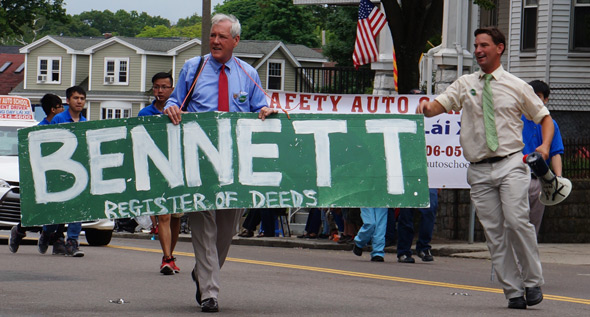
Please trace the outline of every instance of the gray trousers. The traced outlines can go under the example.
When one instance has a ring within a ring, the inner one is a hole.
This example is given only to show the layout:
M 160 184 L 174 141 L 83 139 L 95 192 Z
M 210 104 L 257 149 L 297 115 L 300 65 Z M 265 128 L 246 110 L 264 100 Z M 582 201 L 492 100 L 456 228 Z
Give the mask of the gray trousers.
M 518 153 L 496 163 L 471 164 L 467 173 L 467 179 L 471 187 L 471 198 L 476 208 L 478 217 L 485 231 L 487 245 L 489 249 L 496 274 L 508 299 L 524 295 L 524 287 L 541 286 L 544 282 L 534 226 L 529 222 L 529 212 L 528 191 L 530 179 L 529 168 L 522 161 L 523 154 Z M 522 266 L 522 273 L 518 267 L 518 263 Z
M 219 291 L 219 273 L 228 253 L 233 237 L 237 232 L 237 226 L 244 210 L 240 209 L 228 209 L 226 210 L 219 210 L 203 211 L 188 213 L 195 257 L 195 270 L 199 284 L 202 299 L 213 298 L 217 298 Z
M 530 211 L 530 221 L 534 226 L 536 230 L 537 235 L 538 235 L 542 221 L 544 213 L 545 205 L 542 204 L 539 198 L 542 188 L 541 180 L 537 179 L 531 179 L 530 185 L 528 193 L 529 197 Z

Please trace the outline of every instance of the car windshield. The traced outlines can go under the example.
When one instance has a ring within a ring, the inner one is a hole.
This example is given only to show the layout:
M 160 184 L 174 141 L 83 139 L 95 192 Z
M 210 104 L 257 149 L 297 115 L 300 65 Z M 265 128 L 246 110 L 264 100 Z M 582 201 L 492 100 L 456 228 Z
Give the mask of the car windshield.
M 0 129 L 0 156 L 18 156 L 18 140 L 17 133 L 18 127 L 12 127 L 2 126 Z

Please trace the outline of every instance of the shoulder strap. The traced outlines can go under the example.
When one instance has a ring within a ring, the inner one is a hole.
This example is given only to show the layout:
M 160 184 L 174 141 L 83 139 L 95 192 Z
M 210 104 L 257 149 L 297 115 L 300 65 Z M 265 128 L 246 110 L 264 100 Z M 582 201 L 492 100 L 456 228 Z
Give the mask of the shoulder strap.
M 195 84 L 197 80 L 202 67 L 203 67 L 203 62 L 204 58 L 205 57 L 201 56 L 197 69 L 194 75 L 194 78 L 192 82 L 191 87 L 185 98 L 181 107 L 180 106 L 181 111 L 186 111 L 186 107 L 187 108 L 190 101 L 190 99 L 194 91 Z

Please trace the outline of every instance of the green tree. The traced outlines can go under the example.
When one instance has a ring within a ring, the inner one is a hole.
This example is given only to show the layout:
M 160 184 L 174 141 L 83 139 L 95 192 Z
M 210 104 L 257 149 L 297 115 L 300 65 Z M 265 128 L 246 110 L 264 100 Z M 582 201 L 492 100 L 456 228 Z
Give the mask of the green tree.
M 356 35 L 356 28 L 358 16 L 358 8 L 355 6 L 331 6 L 326 9 L 330 11 L 325 18 L 326 42 L 323 53 L 327 57 L 332 61 L 337 62 L 338 66 L 353 66 L 352 57 Z
M 314 17 L 314 10 L 318 10 L 317 8 L 304 6 L 294 6 L 291 0 L 227 0 L 222 4 L 215 6 L 215 12 L 234 14 L 240 20 L 242 27 L 242 39 L 255 40 L 279 40 L 285 43 L 292 44 L 300 44 L 312 47 L 318 47 L 320 44 L 320 39 L 316 31 L 316 25 L 321 22 Z
M 63 0 L 30 0 L 26 1 L 18 0 L 0 0 L 0 25 L 1 35 L 0 42 L 7 43 L 22 42 L 26 35 L 37 34 L 43 27 L 46 21 L 51 20 L 66 22 L 67 18 L 63 4 Z
M 140 14 L 136 11 L 126 12 L 128 11 L 120 10 L 114 13 L 108 10 L 102 11 L 93 10 L 84 12 L 79 15 L 79 19 L 84 23 L 102 33 L 111 33 L 114 35 L 133 37 L 140 33 L 146 26 L 155 27 L 159 25 L 170 27 L 170 21 L 167 19 L 159 17 L 160 16 L 153 17 L 144 12 Z

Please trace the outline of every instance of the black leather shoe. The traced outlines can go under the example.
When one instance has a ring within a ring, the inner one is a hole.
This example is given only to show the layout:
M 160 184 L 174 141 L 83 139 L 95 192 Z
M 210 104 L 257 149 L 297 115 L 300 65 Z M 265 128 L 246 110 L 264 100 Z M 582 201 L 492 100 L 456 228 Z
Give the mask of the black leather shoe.
M 213 298 L 208 298 L 204 300 L 203 301 L 201 305 L 202 311 L 203 312 L 218 312 L 219 310 L 217 299 Z
M 430 262 L 434 260 L 430 249 L 426 249 L 418 252 L 418 257 L 420 257 L 423 262 Z
M 384 258 L 381 256 L 375 256 L 371 258 L 371 261 L 374 262 L 384 262 Z
M 405 255 L 398 256 L 398 262 L 403 263 L 415 263 L 414 257 L 413 259 L 411 255 L 410 256 L 403 254 Z
M 195 298 L 198 304 L 201 305 L 202 301 L 201 299 L 201 295 L 199 287 L 199 284 L 195 275 L 196 273 L 193 268 L 193 270 L 191 274 L 191 276 L 193 280 L 196 284 L 196 293 Z
M 540 287 L 527 287 L 525 288 L 526 298 L 526 304 L 529 306 L 533 306 L 539 304 L 543 299 L 543 295 Z
M 508 308 L 515 309 L 526 309 L 527 304 L 523 295 L 520 297 L 511 298 L 509 299 Z
M 362 256 L 362 252 L 363 252 L 362 248 L 358 247 L 356 244 L 356 243 L 353 244 L 353 248 L 352 250 L 354 254 L 358 256 Z

